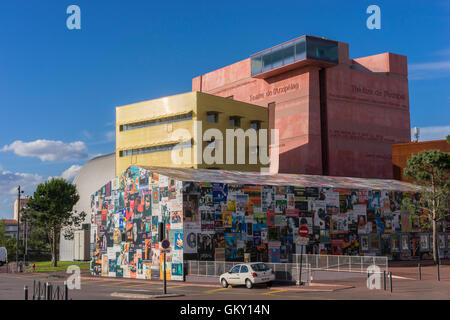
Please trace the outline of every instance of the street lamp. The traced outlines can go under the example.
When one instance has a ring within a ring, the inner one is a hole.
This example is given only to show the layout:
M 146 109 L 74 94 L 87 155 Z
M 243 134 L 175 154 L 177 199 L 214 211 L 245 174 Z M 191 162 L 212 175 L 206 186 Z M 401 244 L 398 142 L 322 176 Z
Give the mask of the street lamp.
M 19 271 L 18 256 L 19 241 L 20 231 L 20 197 L 21 193 L 25 193 L 24 192 L 19 185 L 18 188 L 18 202 L 17 221 L 17 236 L 16 255 L 16 264 L 17 272 Z
M 23 233 L 24 241 L 23 239 L 24 251 L 24 257 L 23 255 L 24 265 L 27 266 L 28 266 L 28 249 L 27 245 L 28 235 L 28 221 L 25 216 L 24 223 L 24 229 Z M 27 201 L 24 206 L 23 210 L 25 210 L 28 208 L 27 204 L 29 197 L 30 196 L 26 196 Z

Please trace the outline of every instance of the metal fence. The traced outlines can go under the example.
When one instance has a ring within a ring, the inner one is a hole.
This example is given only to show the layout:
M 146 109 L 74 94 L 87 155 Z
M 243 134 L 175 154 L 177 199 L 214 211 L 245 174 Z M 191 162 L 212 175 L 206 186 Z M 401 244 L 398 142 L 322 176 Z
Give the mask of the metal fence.
M 300 267 L 300 263 L 269 263 L 265 262 L 266 265 L 274 271 L 276 281 L 283 281 L 301 283 L 309 284 L 311 280 L 311 266 L 303 261 L 302 268 Z M 185 262 L 186 274 L 190 276 L 209 277 L 218 277 L 222 274 L 231 270 L 234 265 L 241 264 L 244 262 L 204 261 L 189 260 Z
M 68 287 L 66 283 L 62 286 L 53 284 L 48 282 L 44 283 L 44 282 L 33 280 L 33 289 L 32 300 L 68 300 Z M 29 300 L 28 293 L 28 288 L 26 285 L 24 289 L 25 291 L 25 300 Z
M 374 265 L 378 266 L 381 272 L 385 271 L 388 272 L 388 258 L 384 256 L 355 256 L 335 255 L 301 254 L 293 254 L 293 263 L 299 263 L 301 262 L 310 265 L 312 270 L 325 270 L 343 272 L 353 272 L 366 273 L 369 266 Z

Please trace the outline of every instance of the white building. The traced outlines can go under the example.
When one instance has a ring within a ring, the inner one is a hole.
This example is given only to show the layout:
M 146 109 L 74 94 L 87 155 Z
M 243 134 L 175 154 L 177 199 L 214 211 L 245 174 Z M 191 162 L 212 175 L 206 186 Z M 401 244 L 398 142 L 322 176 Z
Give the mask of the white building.
M 83 166 L 73 181 L 77 188 L 80 199 L 74 207 L 74 211 L 80 213 L 84 211 L 86 215 L 84 223 L 84 228 L 90 231 L 76 231 L 74 240 L 65 240 L 62 231 L 60 239 L 59 261 L 88 260 L 90 248 L 90 236 L 91 199 L 91 195 L 106 183 L 114 178 L 115 174 L 115 153 L 110 154 L 104 155 L 92 159 Z

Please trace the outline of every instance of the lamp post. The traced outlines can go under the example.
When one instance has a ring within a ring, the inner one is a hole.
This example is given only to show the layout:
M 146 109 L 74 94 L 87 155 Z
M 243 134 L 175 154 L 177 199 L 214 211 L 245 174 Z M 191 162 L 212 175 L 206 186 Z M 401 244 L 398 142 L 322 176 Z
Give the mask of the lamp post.
M 19 185 L 18 188 L 18 199 L 17 224 L 17 236 L 16 255 L 16 264 L 17 272 L 19 271 L 18 256 L 19 245 L 20 229 L 20 197 L 21 193 L 25 193 L 24 192 Z
M 25 216 L 24 223 L 24 256 L 23 254 L 24 265 L 28 265 L 27 260 L 28 262 L 28 252 L 27 248 L 28 232 L 28 221 Z M 25 209 L 24 210 L 28 208 L 26 203 L 23 209 Z M 29 197 L 27 195 L 26 199 L 28 200 Z

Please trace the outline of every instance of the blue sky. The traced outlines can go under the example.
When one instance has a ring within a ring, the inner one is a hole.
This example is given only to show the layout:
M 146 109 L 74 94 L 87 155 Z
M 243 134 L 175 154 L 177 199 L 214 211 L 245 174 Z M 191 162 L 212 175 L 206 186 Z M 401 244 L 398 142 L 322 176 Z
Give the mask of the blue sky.
M 421 127 L 423 140 L 441 138 L 450 133 L 450 1 L 290 1 L 286 2 L 266 1 L 193 1 L 53 0 L 28 1 L 16 0 L 0 3 L 0 183 L 0 218 L 12 218 L 14 190 L 20 183 L 25 189 L 25 194 L 32 195 L 36 184 L 52 176 L 72 177 L 83 164 L 94 156 L 114 152 L 114 136 L 115 106 L 190 91 L 193 77 L 246 58 L 251 54 L 304 34 L 322 36 L 350 44 L 350 56 L 354 58 L 388 51 L 408 56 L 411 118 L 411 125 Z M 81 8 L 81 30 L 68 30 L 66 26 L 67 7 L 74 4 Z M 381 8 L 381 30 L 368 30 L 366 8 L 373 3 Z

